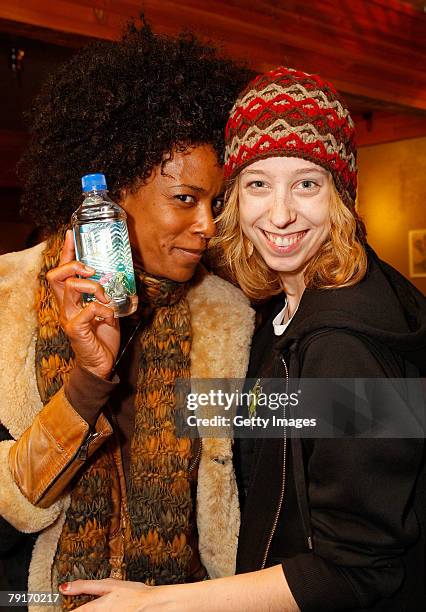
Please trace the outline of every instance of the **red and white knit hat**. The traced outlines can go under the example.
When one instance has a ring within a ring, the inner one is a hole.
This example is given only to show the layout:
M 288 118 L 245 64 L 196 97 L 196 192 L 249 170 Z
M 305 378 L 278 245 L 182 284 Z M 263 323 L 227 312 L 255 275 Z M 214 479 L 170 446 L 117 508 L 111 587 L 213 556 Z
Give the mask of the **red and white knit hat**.
M 356 150 L 354 124 L 347 109 L 332 86 L 318 76 L 283 67 L 279 67 L 255 78 L 240 95 L 233 107 L 226 128 L 225 179 L 232 179 L 245 167 L 256 160 L 273 156 L 298 157 L 308 160 L 328 170 L 332 175 L 336 188 L 345 204 L 353 210 L 355 204 L 357 181 Z

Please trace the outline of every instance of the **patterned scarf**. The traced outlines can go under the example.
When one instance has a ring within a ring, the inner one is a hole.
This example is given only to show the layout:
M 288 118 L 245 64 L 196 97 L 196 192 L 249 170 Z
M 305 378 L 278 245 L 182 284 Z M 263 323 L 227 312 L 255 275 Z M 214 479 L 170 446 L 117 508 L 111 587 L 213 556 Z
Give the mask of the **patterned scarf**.
M 176 437 L 175 416 L 175 381 L 179 378 L 190 378 L 191 324 L 186 296 L 188 285 L 164 279 L 148 277 L 143 271 L 139 271 L 139 298 L 144 306 L 142 315 L 146 321 L 138 335 L 141 349 L 135 404 L 135 421 L 131 449 L 130 473 L 128 479 L 128 519 L 125 532 L 125 565 L 128 579 L 142 581 L 151 585 L 185 582 L 192 555 L 188 540 L 192 507 L 189 466 L 192 448 L 190 439 Z M 54 572 L 58 583 L 79 578 L 100 579 L 108 577 L 111 570 L 108 545 L 111 523 L 113 489 L 119 488 L 117 471 L 112 456 L 104 445 L 95 453 L 73 483 L 70 504 L 58 545 L 54 565 Z M 67 338 L 59 326 L 56 302 L 45 277 L 48 270 L 57 265 L 64 235 L 62 230 L 50 240 L 45 251 L 37 302 L 39 322 L 36 350 L 36 367 L 39 390 L 43 403 L 47 403 L 65 381 L 74 364 L 72 351 Z M 70 598 L 65 596 L 62 609 L 70 610 L 88 601 L 87 597 Z

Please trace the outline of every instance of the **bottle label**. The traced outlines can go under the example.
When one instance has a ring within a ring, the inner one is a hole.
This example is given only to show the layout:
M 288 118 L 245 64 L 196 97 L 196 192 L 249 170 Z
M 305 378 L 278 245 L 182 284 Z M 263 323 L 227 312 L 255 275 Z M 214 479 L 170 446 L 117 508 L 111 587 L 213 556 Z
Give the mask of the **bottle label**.
M 85 264 L 94 268 L 97 272 L 90 278 L 100 283 L 104 287 L 105 291 L 114 301 L 118 302 L 128 296 L 136 293 L 135 280 L 131 252 L 126 222 L 122 220 L 116 220 L 111 222 L 96 222 L 88 223 L 75 227 L 75 232 L 79 234 L 76 242 L 79 246 L 77 255 L 79 260 Z M 94 296 L 85 296 L 85 300 L 91 301 Z

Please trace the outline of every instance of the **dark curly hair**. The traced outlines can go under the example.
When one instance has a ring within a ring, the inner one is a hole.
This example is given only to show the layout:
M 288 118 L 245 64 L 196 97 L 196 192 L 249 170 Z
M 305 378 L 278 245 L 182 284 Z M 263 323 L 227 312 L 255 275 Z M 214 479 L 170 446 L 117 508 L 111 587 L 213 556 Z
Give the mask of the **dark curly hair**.
M 100 41 L 89 45 L 62 66 L 44 85 L 34 104 L 31 114 L 32 123 L 30 144 L 17 168 L 23 189 L 21 214 L 26 215 L 40 228 L 51 230 L 69 222 L 70 216 L 82 200 L 80 178 L 85 173 L 102 172 L 106 175 L 111 197 L 117 201 L 123 188 L 136 189 L 149 176 L 153 168 L 177 150 L 183 150 L 189 146 L 210 143 L 221 161 L 223 157 L 224 127 L 231 107 L 237 95 L 253 74 L 230 60 L 219 57 L 214 47 L 200 43 L 193 35 L 183 34 L 176 38 L 156 35 L 146 23 L 139 30 L 132 24 L 120 42 Z

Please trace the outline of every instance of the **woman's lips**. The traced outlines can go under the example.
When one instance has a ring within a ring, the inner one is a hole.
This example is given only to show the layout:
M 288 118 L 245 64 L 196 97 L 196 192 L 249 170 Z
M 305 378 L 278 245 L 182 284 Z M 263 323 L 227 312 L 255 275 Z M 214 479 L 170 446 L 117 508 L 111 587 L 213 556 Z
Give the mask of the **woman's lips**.
M 292 253 L 294 251 L 299 248 L 300 245 L 308 230 L 304 230 L 283 235 L 261 230 L 266 239 L 267 244 L 275 253 L 284 254 Z
M 200 260 L 204 252 L 204 249 L 193 249 L 181 247 L 175 247 L 175 250 L 179 252 L 187 261 L 194 262 L 198 263 Z

